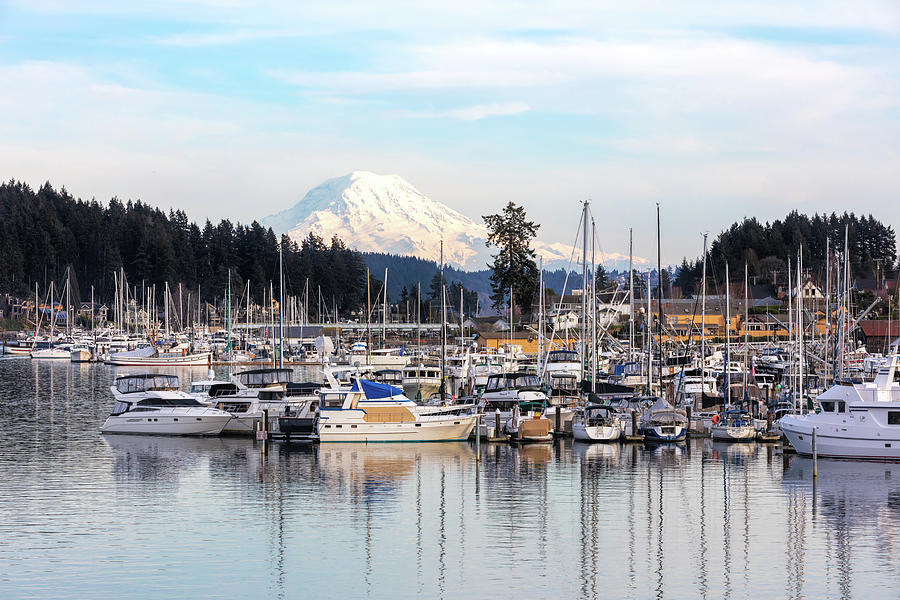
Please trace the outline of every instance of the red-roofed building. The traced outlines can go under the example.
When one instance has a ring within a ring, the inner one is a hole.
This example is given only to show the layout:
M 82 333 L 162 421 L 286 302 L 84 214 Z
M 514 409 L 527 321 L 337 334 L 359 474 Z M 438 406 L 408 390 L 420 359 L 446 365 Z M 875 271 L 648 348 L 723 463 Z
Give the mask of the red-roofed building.
M 888 351 L 892 342 L 900 336 L 900 320 L 862 320 L 859 324 L 859 328 L 861 339 L 869 352 L 879 352 L 884 353 Z

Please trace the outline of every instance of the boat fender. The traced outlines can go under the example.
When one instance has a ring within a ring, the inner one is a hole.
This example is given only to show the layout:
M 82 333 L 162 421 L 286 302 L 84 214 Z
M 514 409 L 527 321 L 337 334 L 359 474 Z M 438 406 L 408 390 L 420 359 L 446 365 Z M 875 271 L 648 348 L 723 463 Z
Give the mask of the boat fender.
M 711 420 L 713 424 L 718 424 L 720 420 L 720 416 L 717 414 L 713 416 Z

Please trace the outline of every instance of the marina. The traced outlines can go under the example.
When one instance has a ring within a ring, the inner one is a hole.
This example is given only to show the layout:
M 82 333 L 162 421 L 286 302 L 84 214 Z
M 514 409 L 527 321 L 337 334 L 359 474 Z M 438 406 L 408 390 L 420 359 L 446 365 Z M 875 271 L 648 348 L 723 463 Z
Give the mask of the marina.
M 700 437 L 675 446 L 585 444 L 565 439 L 549 445 L 482 445 L 480 462 L 473 442 L 429 444 L 267 444 L 249 438 L 98 435 L 97 428 L 109 412 L 109 391 L 115 372 L 112 366 L 9 358 L 0 360 L 0 427 L 10 433 L 0 438 L 0 460 L 7 477 L 0 498 L 0 595 L 6 598 L 49 596 L 56 598 L 112 597 L 126 586 L 134 599 L 186 593 L 199 598 L 233 595 L 289 597 L 312 588 L 318 597 L 493 597 L 512 594 L 573 597 L 672 598 L 824 597 L 871 598 L 891 596 L 898 574 L 898 551 L 890 540 L 900 534 L 895 498 L 900 492 L 900 473 L 896 464 L 820 460 L 814 485 L 811 460 L 760 443 L 727 444 Z M 503 547 L 503 561 L 486 560 L 485 550 Z M 170 370 L 187 385 L 193 369 Z M 336 570 L 335 555 L 343 556 L 354 568 Z
M 896 1 L 687 3 L 367 1 L 293 2 L 71 2 L 0 2 L 0 108 L 0 600 L 348 599 L 878 600 L 900 598 L 900 205 L 895 198 L 900 179 L 900 15 Z

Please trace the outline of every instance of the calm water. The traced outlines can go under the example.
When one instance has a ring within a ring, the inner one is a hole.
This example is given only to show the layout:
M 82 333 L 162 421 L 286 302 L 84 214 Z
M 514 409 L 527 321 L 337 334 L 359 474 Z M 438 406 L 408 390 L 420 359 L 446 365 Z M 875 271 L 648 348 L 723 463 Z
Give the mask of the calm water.
M 265 457 L 253 440 L 101 436 L 97 431 L 112 404 L 108 387 L 115 373 L 111 367 L 22 359 L 1 359 L 0 374 L 0 598 L 236 597 L 315 598 L 494 598 L 511 595 L 530 598 L 896 598 L 900 589 L 900 465 L 820 461 L 817 490 L 811 486 L 811 463 L 761 445 L 721 445 L 698 439 L 686 446 L 649 451 L 640 446 L 562 444 L 555 447 L 484 446 L 482 464 L 477 470 L 473 444 L 270 446 Z M 205 369 L 179 371 L 183 383 L 206 377 Z

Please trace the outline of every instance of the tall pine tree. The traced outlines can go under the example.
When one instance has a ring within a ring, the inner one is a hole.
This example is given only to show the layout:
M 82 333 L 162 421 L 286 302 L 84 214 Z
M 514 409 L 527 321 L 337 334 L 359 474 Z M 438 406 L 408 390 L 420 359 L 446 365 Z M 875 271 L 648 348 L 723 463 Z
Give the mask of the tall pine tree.
M 538 287 L 539 272 L 535 260 L 535 252 L 530 246 L 530 242 L 536 235 L 539 225 L 527 220 L 524 208 L 509 201 L 500 214 L 488 215 L 483 217 L 489 231 L 488 244 L 497 248 L 498 252 L 489 266 L 491 270 L 492 305 L 494 309 L 501 310 L 507 304 L 511 286 L 516 305 L 529 313 Z

